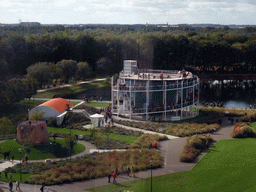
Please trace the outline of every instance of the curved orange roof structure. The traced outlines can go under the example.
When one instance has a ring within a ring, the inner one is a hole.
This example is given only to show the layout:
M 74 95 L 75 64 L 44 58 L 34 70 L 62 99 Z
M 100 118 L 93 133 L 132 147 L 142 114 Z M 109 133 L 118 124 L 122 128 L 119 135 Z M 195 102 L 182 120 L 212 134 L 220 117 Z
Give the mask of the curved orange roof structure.
M 73 105 L 72 103 L 64 99 L 60 98 L 55 98 L 53 99 L 52 99 L 44 103 L 39 105 L 40 106 L 46 106 L 54 108 L 54 109 L 60 113 L 61 113 L 66 110 L 67 106 L 68 103 L 69 107 L 72 107 Z

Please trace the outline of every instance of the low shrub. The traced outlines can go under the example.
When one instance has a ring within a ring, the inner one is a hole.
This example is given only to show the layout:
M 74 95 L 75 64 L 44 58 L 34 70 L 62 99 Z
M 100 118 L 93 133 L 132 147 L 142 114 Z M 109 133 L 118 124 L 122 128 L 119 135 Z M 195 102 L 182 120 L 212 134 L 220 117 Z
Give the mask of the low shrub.
M 179 157 L 179 161 L 182 162 L 193 162 L 195 158 L 195 155 L 193 153 L 189 152 L 190 153 L 181 153 L 183 154 Z
M 57 127 L 58 126 L 57 123 L 57 118 L 55 117 L 51 117 L 49 118 L 48 118 L 47 122 L 47 126 Z
M 155 141 L 160 141 L 168 139 L 166 136 L 162 136 L 151 134 L 144 134 L 140 136 L 134 143 L 130 144 L 129 148 L 133 149 L 148 148 L 148 143 L 151 142 L 152 142 L 152 146 Z M 159 145 L 158 147 L 160 147 Z
M 244 116 L 241 117 L 241 121 L 244 122 L 252 122 L 256 121 L 256 110 L 246 110 L 248 111 L 244 112 Z
M 209 136 L 203 135 L 196 135 L 188 137 L 186 141 L 186 146 L 185 144 L 183 152 L 179 158 L 179 161 L 182 162 L 193 162 L 194 160 L 200 153 L 203 149 L 208 148 L 209 144 L 213 141 L 213 138 Z
M 232 132 L 231 133 L 231 137 L 234 138 L 240 138 L 255 137 L 256 135 L 256 133 L 251 126 L 247 123 L 238 122 L 240 123 L 236 123 Z

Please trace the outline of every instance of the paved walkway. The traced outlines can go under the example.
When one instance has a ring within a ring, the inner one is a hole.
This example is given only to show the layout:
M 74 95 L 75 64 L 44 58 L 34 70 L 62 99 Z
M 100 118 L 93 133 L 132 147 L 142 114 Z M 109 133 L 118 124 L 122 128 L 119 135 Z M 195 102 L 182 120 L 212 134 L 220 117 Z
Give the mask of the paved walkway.
M 178 161 L 179 157 L 183 150 L 184 144 L 185 146 L 186 137 L 184 138 L 180 138 L 172 139 L 160 142 L 161 147 L 160 150 L 162 156 L 164 160 L 164 166 L 161 168 L 153 170 L 153 176 L 168 174 L 170 173 L 190 170 L 204 155 L 207 151 L 204 152 L 199 155 L 195 162 L 191 163 L 182 163 Z M 104 178 L 100 178 L 89 180 L 67 184 L 48 186 L 49 192 L 68 192 L 72 191 L 77 192 L 82 192 L 86 188 L 96 187 L 98 186 L 107 185 L 107 177 L 102 177 Z M 216 141 L 224 139 L 231 139 L 230 134 L 233 128 L 233 125 L 228 125 L 226 120 L 224 120 L 221 126 L 221 129 L 216 132 L 217 133 L 211 135 Z M 31 192 L 35 191 L 39 192 L 40 186 L 38 185 L 21 184 L 22 191 Z M 143 171 L 136 173 L 136 179 L 138 179 L 150 177 L 152 171 L 148 170 L 147 171 Z M 118 176 L 117 183 L 130 180 L 135 179 L 125 175 L 123 176 Z M 8 183 L 0 182 L 0 186 L 6 191 L 8 191 Z M 111 185 L 113 184 L 108 184 Z
M 123 125 L 116 123 L 112 124 L 117 127 L 119 127 L 130 130 L 143 132 L 145 134 L 156 134 L 160 136 L 165 136 L 169 139 L 171 140 L 172 139 L 177 139 L 180 137 L 164 134 L 160 133 L 146 130 L 137 128 L 135 128 Z

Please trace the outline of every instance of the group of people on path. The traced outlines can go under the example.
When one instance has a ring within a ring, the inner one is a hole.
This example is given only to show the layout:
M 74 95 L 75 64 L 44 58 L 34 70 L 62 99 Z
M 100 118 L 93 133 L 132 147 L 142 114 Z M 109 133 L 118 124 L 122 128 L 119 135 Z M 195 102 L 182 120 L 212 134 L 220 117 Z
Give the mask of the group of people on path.
M 18 179 L 15 183 L 16 187 L 16 191 L 22 191 L 20 188 L 20 183 Z M 9 190 L 12 192 L 13 186 L 12 178 L 9 182 Z
M 118 174 L 118 167 L 116 167 L 114 171 L 113 170 L 113 174 L 111 171 L 108 175 L 108 183 L 112 182 L 111 181 L 111 177 L 113 177 L 113 183 L 116 183 L 116 179 Z
M 156 116 L 152 115 L 154 116 L 149 117 L 148 120 L 154 122 L 156 122 Z M 158 118 L 158 123 L 161 123 L 162 119 L 162 117 L 160 115 Z
M 234 118 L 232 117 L 228 117 L 228 124 L 231 125 L 229 124 L 233 125 L 234 121 Z M 236 122 L 238 122 L 238 118 L 236 118 Z
M 148 142 L 148 149 L 154 148 L 157 149 L 157 141 L 155 141 L 152 145 L 152 142 Z
M 5 161 L 8 160 L 10 161 L 11 158 L 12 161 L 12 165 L 14 163 L 14 159 L 15 159 L 14 155 L 11 155 L 11 151 L 8 151 L 3 153 L 4 155 L 4 159 Z M 22 160 L 22 162 L 28 162 L 28 156 L 26 153 L 25 156 Z
M 92 102 L 94 98 L 92 95 L 89 99 L 86 95 L 86 93 L 83 98 L 83 101 L 86 101 L 88 104 L 91 100 Z M 100 100 L 102 102 L 103 97 L 98 95 L 95 100 L 96 100 L 96 102 Z
M 5 161 L 8 160 L 10 161 L 10 156 L 12 160 L 12 165 L 14 161 L 15 156 L 14 158 L 14 155 L 11 155 L 11 151 L 6 151 L 8 152 L 4 152 L 4 159 Z
M 6 160 L 10 161 L 11 158 L 12 161 L 12 165 L 14 162 L 14 157 L 15 159 L 14 155 L 11 155 L 11 151 L 6 151 L 8 152 L 3 152 L 5 162 Z M 13 185 L 12 176 L 12 172 L 10 172 L 9 177 L 10 178 L 9 185 L 9 191 L 13 191 Z M 18 179 L 15 183 L 16 187 L 16 191 L 21 191 L 20 187 L 20 183 Z M 28 161 L 28 157 L 26 153 L 25 156 L 22 160 L 22 162 L 26 162 Z M 5 178 L 8 178 L 8 172 L 6 171 L 4 171 L 4 174 Z M 2 174 L 0 171 L 0 179 Z M 1 147 L 0 150 L 2 150 Z
M 111 183 L 111 176 L 113 179 L 113 183 L 114 183 L 118 182 L 116 180 L 118 174 L 119 176 L 118 167 L 116 167 L 114 171 L 109 173 L 108 176 L 108 183 Z M 129 165 L 127 165 L 126 171 L 127 175 L 131 177 L 135 177 L 134 169 L 132 165 L 131 169 Z M 121 175 L 124 175 L 125 173 L 125 167 L 126 166 L 122 165 L 121 170 Z

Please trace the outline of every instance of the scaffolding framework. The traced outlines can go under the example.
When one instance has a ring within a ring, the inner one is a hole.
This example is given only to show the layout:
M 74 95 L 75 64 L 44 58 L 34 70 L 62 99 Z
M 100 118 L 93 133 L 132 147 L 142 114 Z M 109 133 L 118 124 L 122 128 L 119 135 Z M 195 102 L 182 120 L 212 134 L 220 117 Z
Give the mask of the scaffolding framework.
M 195 117 L 199 112 L 199 78 L 188 71 L 167 70 L 138 69 L 133 60 L 127 60 L 132 62 L 131 70 L 120 71 L 119 78 L 115 82 L 112 76 L 111 94 L 112 106 L 112 113 L 115 115 L 125 117 L 131 119 L 149 120 L 161 117 L 164 121 L 170 120 L 174 121 L 177 120 Z M 125 62 L 126 70 L 128 64 Z

